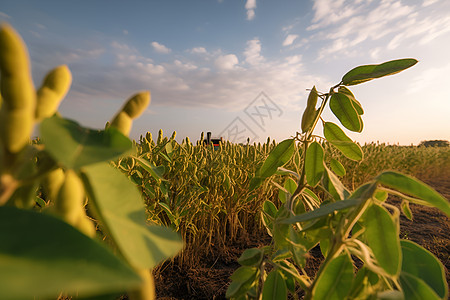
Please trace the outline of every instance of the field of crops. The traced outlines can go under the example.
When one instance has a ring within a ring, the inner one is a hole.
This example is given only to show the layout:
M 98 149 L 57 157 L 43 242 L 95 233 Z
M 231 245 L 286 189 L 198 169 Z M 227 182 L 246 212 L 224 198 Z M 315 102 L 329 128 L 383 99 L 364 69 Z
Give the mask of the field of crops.
M 207 289 L 221 289 L 224 294 L 224 284 L 228 284 L 228 278 L 214 278 L 213 273 L 208 275 L 194 272 L 198 269 L 207 269 L 213 266 L 212 257 L 219 261 L 233 260 L 246 245 L 259 245 L 258 239 L 267 239 L 267 234 L 261 219 L 261 209 L 264 201 L 268 199 L 276 203 L 281 203 L 283 195 L 279 191 L 278 187 L 283 185 L 286 177 L 276 176 L 265 182 L 256 190 L 249 192 L 249 184 L 256 171 L 277 143 L 269 139 L 263 144 L 238 145 L 226 142 L 217 150 L 198 142 L 194 144 L 187 138 L 180 143 L 175 141 L 176 133 L 164 138 L 161 130 L 154 140 L 149 132 L 136 143 L 137 157 L 147 160 L 152 168 L 145 168 L 133 158 L 125 158 L 115 162 L 116 166 L 128 175 L 139 187 L 142 191 L 151 222 L 168 226 L 180 233 L 186 243 L 184 251 L 172 261 L 156 271 L 162 283 L 178 272 L 173 271 L 182 268 L 185 282 L 200 280 L 204 282 L 203 288 L 207 291 L 190 291 L 199 298 L 218 291 L 212 291 Z M 338 151 L 324 144 L 327 158 L 326 164 L 330 166 L 330 159 L 335 158 L 341 162 L 346 171 L 340 178 L 343 183 L 351 189 L 370 180 L 383 170 L 396 170 L 413 176 L 427 182 L 437 182 L 442 185 L 434 188 L 449 189 L 450 167 L 450 147 L 421 147 L 378 144 L 363 145 L 364 159 L 358 162 L 346 158 Z M 286 165 L 286 169 L 300 170 L 302 150 L 296 147 L 295 155 Z M 448 266 L 448 253 L 441 258 L 447 260 L 442 262 Z M 444 225 L 448 226 L 448 219 L 442 214 Z M 164 289 L 163 293 L 172 293 Z M 174 280 L 179 281 L 179 274 Z
M 263 144 L 233 144 L 226 141 L 216 147 L 204 142 L 203 133 L 199 142 L 192 143 L 188 137 L 177 143 L 175 132 L 168 138 L 160 131 L 156 140 L 148 133 L 135 142 L 128 137 L 134 119 L 144 112 L 151 99 L 149 91 L 141 91 L 131 96 L 102 130 L 84 127 L 75 121 L 61 117 L 56 109 L 71 85 L 72 74 L 66 65 L 58 66 L 48 73 L 37 91 L 33 86 L 26 47 L 12 27 L 6 24 L 0 30 L 0 116 L 0 299 L 109 299 L 152 300 L 156 297 L 170 299 L 286 299 L 290 296 L 307 300 L 350 299 L 442 299 L 448 298 L 449 192 L 450 148 L 445 140 L 442 147 L 404 147 L 380 144 L 360 145 L 351 140 L 340 126 L 354 132 L 362 132 L 364 109 L 348 87 L 400 72 L 415 65 L 417 60 L 409 58 L 353 68 L 326 94 L 311 88 L 301 122 L 301 131 L 291 138 L 278 142 L 269 139 Z M 321 113 L 328 107 L 339 120 L 340 125 L 324 120 Z M 39 126 L 39 137 L 29 142 L 35 125 Z M 323 136 L 314 132 L 319 121 L 323 126 Z

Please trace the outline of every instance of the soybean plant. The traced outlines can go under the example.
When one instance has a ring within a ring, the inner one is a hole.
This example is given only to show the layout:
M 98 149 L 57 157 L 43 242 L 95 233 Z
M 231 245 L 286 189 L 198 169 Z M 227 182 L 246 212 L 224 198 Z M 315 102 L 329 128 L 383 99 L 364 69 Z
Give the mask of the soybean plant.
M 0 200 L 0 299 L 54 299 L 61 295 L 75 295 L 80 298 L 99 299 L 113 299 L 118 295 L 127 292 L 130 299 L 155 299 L 153 280 L 150 270 L 162 261 L 176 254 L 183 246 L 179 236 L 167 228 L 148 224 L 144 206 L 138 189 L 118 170 L 108 164 L 112 160 L 133 153 L 133 144 L 127 136 L 132 124 L 132 120 L 140 115 L 150 102 L 150 92 L 144 91 L 132 96 L 104 130 L 88 129 L 71 120 L 61 117 L 57 110 L 60 102 L 70 88 L 72 77 L 67 66 L 62 65 L 49 72 L 44 79 L 41 87 L 36 91 L 32 82 L 27 50 L 19 35 L 8 24 L 3 24 L 0 29 Z M 39 125 L 39 139 L 31 143 L 30 138 L 35 125 Z
M 348 87 L 402 71 L 416 64 L 416 59 L 400 59 L 376 65 L 365 65 L 354 68 L 343 76 L 340 82 L 324 93 L 317 91 L 314 86 L 309 94 L 301 122 L 301 133 L 278 144 L 257 171 L 250 183 L 250 189 L 255 190 L 266 180 L 274 176 L 285 176 L 284 185 L 275 184 L 280 188 L 279 199 L 282 204 L 278 208 L 270 199 L 264 202 L 261 214 L 265 226 L 272 239 L 271 244 L 261 248 L 246 249 L 238 260 L 241 265 L 231 277 L 232 281 L 225 296 L 235 299 L 287 299 L 288 292 L 297 297 L 297 286 L 303 291 L 305 299 L 447 299 L 448 291 L 443 266 L 439 260 L 428 251 L 412 241 L 399 239 L 399 229 L 400 211 L 408 217 L 413 216 L 408 204 L 414 203 L 438 208 L 450 217 L 450 206 L 448 201 L 429 186 L 409 176 L 393 171 L 384 171 L 371 180 L 351 191 L 338 178 L 346 173 L 343 165 L 332 157 L 325 160 L 324 146 L 334 148 L 353 161 L 361 161 L 363 157 L 361 147 L 350 139 L 339 125 L 323 119 L 322 114 L 328 105 L 343 127 L 354 132 L 361 132 L 363 128 L 362 116 L 364 112 L 361 104 L 355 97 Z M 324 257 L 318 272 L 313 277 L 306 273 L 305 268 L 310 250 L 318 246 Z M 295 154 L 296 142 L 300 149 L 301 159 L 294 162 L 295 170 L 283 168 Z M 399 209 L 386 201 L 389 194 L 401 197 L 403 201 Z M 319 121 L 323 126 L 323 135 L 318 135 L 313 132 Z M 356 271 L 354 264 L 357 260 L 361 265 Z

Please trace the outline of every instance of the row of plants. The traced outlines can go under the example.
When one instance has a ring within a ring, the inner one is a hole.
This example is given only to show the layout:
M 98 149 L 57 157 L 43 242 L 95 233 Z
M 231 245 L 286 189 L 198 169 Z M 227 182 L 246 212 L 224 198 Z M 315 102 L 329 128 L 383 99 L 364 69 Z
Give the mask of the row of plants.
M 278 205 L 285 197 L 277 187 L 285 183 L 282 174 L 275 175 L 256 190 L 250 191 L 250 181 L 258 168 L 278 144 L 273 140 L 268 139 L 265 143 L 257 143 L 244 145 L 225 142 L 217 150 L 198 142 L 203 140 L 203 136 L 193 144 L 188 137 L 180 142 L 176 142 L 176 132 L 165 138 L 161 129 L 155 139 L 149 131 L 135 143 L 137 156 L 122 158 L 116 161 L 115 165 L 130 177 L 141 190 L 152 222 L 168 226 L 179 232 L 187 243 L 185 249 L 179 257 L 184 262 L 194 264 L 199 257 L 199 252 L 208 252 L 213 247 L 225 246 L 234 243 L 235 239 L 247 233 L 262 233 L 266 232 L 259 212 L 265 200 L 269 199 Z M 344 184 L 352 189 L 370 180 L 383 170 L 395 170 L 413 176 L 425 179 L 442 175 L 450 169 L 450 148 L 400 146 L 381 144 L 366 144 L 361 147 L 362 159 L 357 161 L 348 158 L 333 146 L 323 143 L 325 164 L 332 169 Z M 284 167 L 300 173 L 301 167 L 302 148 L 300 144 L 294 144 L 294 154 Z

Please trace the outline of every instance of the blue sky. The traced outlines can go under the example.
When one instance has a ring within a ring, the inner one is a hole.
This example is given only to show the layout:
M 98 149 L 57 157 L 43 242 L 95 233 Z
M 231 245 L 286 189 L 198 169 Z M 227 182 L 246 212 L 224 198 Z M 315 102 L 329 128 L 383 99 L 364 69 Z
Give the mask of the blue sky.
M 308 91 L 314 85 L 324 93 L 349 70 L 357 65 L 379 63 L 393 59 L 414 57 L 420 62 L 403 73 L 355 86 L 352 90 L 365 109 L 363 134 L 347 133 L 360 143 L 376 141 L 408 145 L 431 139 L 450 139 L 450 75 L 450 61 L 448 57 L 450 46 L 450 0 L 389 0 L 379 1 L 347 0 L 271 1 L 267 0 L 139 1 L 47 1 L 3 0 L 0 9 L 0 20 L 10 23 L 22 36 L 28 47 L 32 63 L 33 80 L 38 88 L 47 71 L 61 64 L 67 64 L 73 73 L 73 86 L 60 107 L 61 114 L 87 126 L 101 128 L 120 108 L 124 101 L 137 91 L 150 90 L 153 100 L 145 113 L 134 123 L 131 137 L 136 138 L 150 130 L 155 136 L 160 128 L 168 136 L 175 130 L 179 139 L 189 136 L 192 140 L 197 139 L 201 131 L 209 131 L 235 141 L 247 136 L 256 141 L 265 141 L 268 136 L 280 140 L 293 135 L 298 131 Z M 330 113 L 325 113 L 325 119 L 338 122 Z

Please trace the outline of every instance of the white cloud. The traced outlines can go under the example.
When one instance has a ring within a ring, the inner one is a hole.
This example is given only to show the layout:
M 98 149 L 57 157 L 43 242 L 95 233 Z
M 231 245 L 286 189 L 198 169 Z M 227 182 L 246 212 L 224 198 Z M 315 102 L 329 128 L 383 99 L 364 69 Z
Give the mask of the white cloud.
M 227 55 L 223 55 L 216 58 L 215 62 L 215 66 L 220 70 L 230 70 L 234 68 L 239 62 L 237 57 L 233 54 L 229 54 Z
M 256 2 L 256 0 L 247 0 L 246 5 L 245 3 L 245 8 L 247 11 L 247 20 L 253 20 L 255 16 Z
M 286 58 L 286 60 L 288 63 L 289 64 L 298 64 L 300 63 L 302 59 L 302 55 L 293 55 L 295 56 L 290 56 Z
M 424 0 L 422 4 L 423 7 L 426 7 L 431 5 L 437 2 L 439 0 Z
M 171 52 L 171 49 L 167 48 L 166 46 L 159 43 L 155 41 L 151 43 L 151 44 L 156 52 L 158 53 L 167 54 Z
M 448 89 L 435 89 L 436 86 L 445 86 L 449 83 L 447 79 L 450 72 L 450 62 L 439 67 L 430 68 L 418 73 L 420 74 L 411 80 L 410 87 L 406 90 L 408 94 L 414 94 L 425 91 L 427 93 L 427 97 L 433 96 L 433 94 L 437 94 L 445 92 L 447 95 L 447 97 L 441 99 L 448 99 L 448 95 L 449 93 Z
M 261 54 L 261 43 L 259 39 L 255 37 L 255 39 L 247 41 L 247 46 L 244 52 L 245 60 L 248 64 L 252 65 L 256 65 L 260 63 L 264 60 L 264 58 Z
M 203 47 L 196 47 L 192 48 L 189 52 L 195 54 L 206 54 L 207 52 L 205 48 Z
M 299 36 L 295 34 L 289 34 L 285 39 L 283 43 L 283 46 L 288 46 L 293 44 L 293 43 Z
M 394 0 L 372 1 L 348 0 L 315 0 L 313 5 L 314 15 L 311 25 L 306 28 L 311 34 L 305 42 L 297 43 L 296 47 L 309 46 L 315 43 L 320 43 L 318 54 L 318 60 L 325 58 L 330 59 L 344 56 L 363 55 L 370 46 L 382 47 L 371 53 L 372 57 L 377 57 L 379 53 L 401 47 L 411 47 L 415 45 L 424 45 L 450 31 L 449 5 L 442 1 L 406 1 Z M 284 27 L 289 31 L 294 28 Z
M 122 30 L 122 31 L 124 35 L 128 35 L 129 34 L 128 30 L 124 30 L 126 29 Z
M 118 103 L 140 90 L 150 90 L 152 94 L 152 106 L 219 108 L 225 110 L 242 110 L 262 91 L 278 104 L 293 110 L 303 109 L 307 94 L 306 90 L 315 84 L 324 82 L 320 78 L 312 76 L 303 67 L 301 54 L 278 59 L 266 59 L 261 56 L 261 42 L 256 37 L 243 45 L 242 55 L 246 62 L 241 64 L 236 54 L 225 54 L 220 49 L 203 56 L 189 51 L 166 63 L 158 63 L 143 55 L 133 46 L 113 41 L 105 52 L 84 49 L 85 53 L 100 55 L 100 59 L 85 60 L 81 52 L 71 60 L 71 69 L 77 79 L 67 97 L 71 106 L 78 105 L 85 111 L 93 108 L 92 98 L 104 103 Z M 103 58 L 115 56 L 115 64 L 102 64 Z

